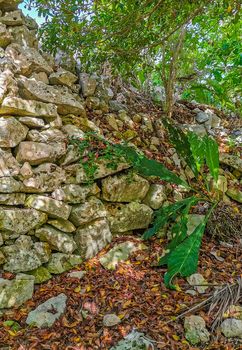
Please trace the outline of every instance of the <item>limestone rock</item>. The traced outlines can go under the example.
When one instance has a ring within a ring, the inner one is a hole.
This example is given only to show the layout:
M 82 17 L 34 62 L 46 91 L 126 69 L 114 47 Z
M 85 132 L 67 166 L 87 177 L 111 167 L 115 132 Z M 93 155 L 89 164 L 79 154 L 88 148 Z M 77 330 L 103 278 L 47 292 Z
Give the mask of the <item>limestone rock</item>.
M 228 165 L 237 170 L 241 172 L 242 174 L 242 159 L 239 157 L 235 155 L 231 155 L 226 153 L 222 153 L 221 155 L 220 153 L 220 162 L 224 164 Z
M 112 237 L 107 219 L 103 218 L 100 218 L 88 224 L 77 229 L 76 233 L 74 237 L 78 247 L 78 250 L 77 250 L 84 259 L 89 259 L 93 257 L 111 241 Z
M 13 37 L 12 42 L 26 49 L 26 50 L 30 48 L 38 49 L 38 45 L 37 34 L 36 30 L 29 30 L 27 26 L 23 25 L 24 26 L 20 26 L 8 27 L 9 32 L 12 36 Z M 17 66 L 17 62 L 15 60 L 15 66 Z M 21 64 L 25 63 L 22 60 Z
M 103 317 L 103 323 L 104 327 L 112 327 L 120 323 L 121 321 L 119 317 L 115 314 L 108 314 Z
M 95 197 L 92 196 L 87 199 L 85 203 L 78 205 L 73 205 L 70 216 L 70 220 L 75 226 L 79 226 L 85 224 L 94 220 L 98 218 L 101 218 L 106 217 L 107 213 L 105 208 L 103 204 L 100 200 Z
M 12 205 L 10 206 L 24 205 L 26 197 L 26 194 L 22 193 L 3 194 L 1 194 L 0 192 L 0 204 L 3 205 Z
M 67 138 L 75 138 L 80 139 L 84 137 L 85 135 L 85 133 L 79 128 L 74 125 L 68 124 L 62 127 L 62 131 L 69 137 Z
M 203 123 L 207 122 L 210 118 L 209 114 L 205 113 L 207 112 L 199 111 L 196 116 L 196 121 L 199 123 Z
M 36 209 L 48 214 L 50 217 L 59 218 L 67 220 L 69 217 L 71 211 L 71 207 L 68 205 L 60 201 L 58 201 L 49 197 L 37 195 L 30 195 L 27 200 L 25 204 L 27 207 Z
M 54 250 L 65 253 L 71 253 L 75 250 L 77 246 L 74 240 L 71 236 L 56 229 L 49 225 L 45 225 L 35 231 L 35 236 L 39 238 L 41 242 L 42 241 L 47 242 L 51 247 Z
M 116 169 L 111 168 L 108 166 L 108 162 L 103 160 L 95 163 L 97 167 L 97 169 L 92 180 L 96 180 L 102 178 L 103 178 L 109 175 L 112 175 L 126 169 L 130 168 L 130 164 L 126 163 L 122 158 L 119 163 L 117 165 Z M 85 172 L 85 171 L 82 166 L 83 165 L 80 165 L 77 170 L 76 175 L 76 179 L 77 183 L 85 183 L 89 181 L 90 181 L 90 179 Z
M 10 193 L 19 192 L 21 189 L 21 183 L 14 179 L 13 177 L 8 176 L 6 177 L 0 177 L 0 193 Z
M 139 229 L 148 228 L 148 227 L 152 220 L 153 210 L 147 206 L 148 205 L 132 202 L 125 205 L 120 204 L 107 206 L 106 207 L 108 211 L 108 218 L 110 223 L 110 227 L 112 232 L 120 233 L 132 230 Z
M 60 142 L 64 142 L 66 139 L 65 135 L 58 129 L 54 128 L 49 128 L 49 129 L 41 131 L 35 130 L 36 129 L 28 131 L 27 140 L 35 142 L 41 142 L 51 144 L 51 143 Z
M 0 107 L 0 115 L 6 115 L 25 116 L 29 116 L 42 117 L 52 119 L 57 117 L 58 116 L 57 112 L 57 108 L 54 104 L 50 103 L 45 103 L 37 101 L 28 100 L 22 99 L 18 97 L 6 97 L 3 101 L 1 106 Z
M 19 4 L 23 2 L 23 0 L 0 0 L 0 10 L 5 11 L 3 12 L 7 11 L 11 11 L 16 10 Z
M 40 81 L 48 85 L 49 83 L 48 75 L 44 72 L 40 72 L 36 73 L 36 72 L 32 74 L 30 78 L 33 79 L 37 80 L 35 81 Z
M 119 262 L 126 261 L 132 253 L 136 251 L 144 248 L 144 245 L 143 245 L 139 243 L 130 241 L 127 241 L 116 245 L 104 255 L 99 259 L 100 262 L 103 267 L 109 270 L 114 270 L 118 264 Z
M 0 147 L 7 148 L 9 148 L 16 147 L 19 143 L 25 139 L 28 131 L 28 128 L 22 124 L 16 119 L 13 117 L 0 117 Z
M 210 336 L 208 331 L 207 331 L 205 322 L 202 317 L 193 315 L 190 316 L 186 317 L 185 318 L 184 326 L 185 330 L 185 336 L 188 341 L 193 345 L 195 345 L 201 343 L 205 343 L 209 341 Z
M 221 330 L 225 337 L 229 338 L 233 338 L 234 337 L 242 339 L 242 320 L 237 319 L 233 318 L 229 318 L 229 319 L 224 320 L 221 325 Z
M 46 243 L 38 242 L 34 243 L 29 236 L 20 236 L 15 242 L 15 244 L 7 246 L 1 247 L 1 250 L 6 258 L 5 264 L 3 265 L 3 269 L 12 273 L 25 272 L 30 271 L 39 267 L 44 263 L 46 263 L 50 258 L 51 251 L 49 245 Z
M 194 289 L 198 291 L 198 293 L 202 294 L 205 293 L 208 288 L 208 286 L 206 286 L 207 282 L 201 274 L 197 273 L 196 273 L 194 274 L 193 274 L 187 278 L 188 283 L 192 286 L 194 286 Z M 201 286 L 204 284 L 205 284 L 205 286 Z
M 53 162 L 65 154 L 66 150 L 66 146 L 64 142 L 62 143 L 56 143 L 48 144 L 41 142 L 24 141 L 19 144 L 19 146 L 17 150 L 16 158 L 20 163 L 29 162 L 30 165 L 38 165 L 45 162 Z
M 43 266 L 38 267 L 38 268 L 31 271 L 27 272 L 27 274 L 32 275 L 34 278 L 34 283 L 36 284 L 40 284 L 47 281 L 52 277 L 50 273 L 44 266 Z
M 19 121 L 23 124 L 24 124 L 30 128 L 42 128 L 46 125 L 45 124 L 44 120 L 40 118 L 30 117 L 22 117 L 18 118 Z
M 205 127 L 202 125 L 184 125 L 182 126 L 183 128 L 195 133 L 199 136 L 202 137 L 206 135 L 207 133 Z
M 126 336 L 120 341 L 119 341 L 117 345 L 110 348 L 110 350 L 155 350 L 154 342 L 143 333 L 141 333 L 135 330 L 134 330 Z
M 5 208 L 0 208 L 0 230 L 5 230 L 10 232 L 14 232 L 18 234 L 24 234 L 31 230 L 44 224 L 47 220 L 47 215 L 38 211 L 34 209 L 23 209 L 11 207 L 7 208 L 3 207 Z
M 57 70 L 58 71 L 53 73 L 49 76 L 50 84 L 55 85 L 65 85 L 69 87 L 73 87 L 72 86 L 78 79 L 78 77 L 72 73 L 61 68 Z
M 34 291 L 34 279 L 27 275 L 21 274 L 17 275 L 15 279 L 10 281 L 11 280 L 0 279 L 0 309 L 16 307 L 18 307 L 28 300 L 31 299 Z
M 5 48 L 11 43 L 12 39 L 13 39 L 11 35 L 4 24 L 0 23 L 0 48 Z
M 0 22 L 6 25 L 11 26 L 20 26 L 24 24 L 24 22 L 23 15 L 21 10 L 14 10 L 16 11 L 7 12 L 3 15 L 5 16 L 0 17 Z
M 93 186 L 87 185 L 80 186 L 80 185 L 73 184 L 69 184 L 69 185 L 62 186 L 61 188 L 55 190 L 52 194 L 52 198 L 63 201 L 67 203 L 73 204 L 77 204 L 84 203 L 87 197 L 87 196 L 91 194 L 93 190 Z
M 188 217 L 187 230 L 187 234 L 190 235 L 199 224 L 205 219 L 205 215 L 193 214 L 189 214 Z
M 90 76 L 89 74 L 85 73 L 81 73 L 79 77 L 83 96 L 86 97 L 94 95 L 96 89 L 97 83 L 97 82 L 94 76 Z
M 40 165 L 33 170 L 33 174 L 24 178 L 23 183 L 23 187 L 22 191 L 29 193 L 41 193 L 52 192 L 56 188 L 60 186 L 62 182 L 64 182 L 66 177 L 65 172 L 63 169 L 52 163 L 45 163 Z
M 68 272 L 68 277 L 71 278 L 76 278 L 80 280 L 86 275 L 86 271 L 73 271 L 69 273 Z
M 11 152 L 11 149 L 0 149 L 0 178 L 3 177 L 15 176 L 19 174 L 20 169 L 20 165 L 19 164 L 13 156 Z M 0 187 L 1 189 L 1 184 Z
M 239 203 L 242 203 L 242 191 L 241 191 L 237 188 L 233 187 L 229 187 L 226 193 L 227 197 L 228 196 Z
M 57 253 L 53 253 L 47 265 L 46 266 L 49 272 L 54 274 L 58 274 L 62 273 L 71 269 L 75 266 L 80 265 L 82 262 L 82 258 L 78 255 L 69 254 Z
M 165 186 L 158 184 L 151 184 L 148 192 L 146 196 L 143 201 L 143 203 L 149 206 L 153 209 L 159 209 L 164 201 L 165 201 L 167 197 L 166 195 Z
M 76 229 L 76 228 L 70 221 L 62 219 L 51 219 L 50 221 L 49 219 L 47 223 L 52 226 L 63 232 L 67 233 L 71 233 L 75 231 Z
M 60 317 L 64 312 L 66 307 L 67 296 L 66 295 L 62 293 L 55 297 L 53 297 L 49 299 L 45 302 L 41 304 L 34 310 L 29 313 L 26 322 L 28 325 L 35 326 L 39 328 L 44 328 L 51 327 Z M 55 309 L 55 312 L 51 311 Z
M 12 96 L 18 93 L 18 88 L 14 79 L 14 76 L 11 70 L 9 69 L 5 69 L 2 73 L 0 69 L 0 83 L 1 81 L 0 88 L 0 104 L 6 96 Z
M 134 174 L 129 174 L 125 175 L 117 175 L 110 177 L 108 177 L 102 180 L 102 193 L 103 199 L 107 201 L 118 202 L 129 202 L 138 200 L 142 200 L 146 195 L 149 189 L 149 182 L 145 179 L 138 175 Z
M 12 44 L 7 47 L 6 52 L 6 56 L 12 59 L 15 64 L 17 68 L 17 72 L 22 75 L 29 76 L 34 72 L 45 72 L 49 74 L 53 72 L 53 70 L 46 61 L 36 49 L 28 47 L 28 48 L 22 46 L 18 44 Z
M 67 88 L 47 85 L 41 81 L 37 82 L 32 79 L 23 78 L 19 80 L 19 86 L 22 97 L 23 96 L 26 98 L 48 103 L 53 103 L 57 105 L 58 111 L 61 114 L 72 114 L 76 115 L 85 116 L 85 109 L 82 104 L 75 95 L 69 92 Z

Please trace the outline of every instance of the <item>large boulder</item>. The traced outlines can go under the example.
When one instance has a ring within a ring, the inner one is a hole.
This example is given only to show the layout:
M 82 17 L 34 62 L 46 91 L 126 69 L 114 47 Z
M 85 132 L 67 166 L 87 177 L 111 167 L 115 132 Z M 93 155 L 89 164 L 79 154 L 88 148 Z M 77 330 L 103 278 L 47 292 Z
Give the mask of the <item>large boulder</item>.
M 20 163 L 29 162 L 30 165 L 38 165 L 42 163 L 49 162 L 53 162 L 62 156 L 66 153 L 66 146 L 64 142 L 60 143 L 54 143 L 48 144 L 41 142 L 24 141 L 19 144 L 17 151 L 16 158 Z
M 14 280 L 0 279 L 0 309 L 10 308 L 14 307 L 18 307 L 28 300 L 31 299 L 34 291 L 34 278 L 31 276 L 23 274 L 18 274 Z
M 92 76 L 86 73 L 81 73 L 79 77 L 82 93 L 84 97 L 86 97 L 94 95 L 97 85 L 97 80 L 96 82 L 95 76 Z
M 130 173 L 126 175 L 117 175 L 110 177 L 108 177 L 102 180 L 102 195 L 104 200 L 114 202 L 129 202 L 142 200 L 146 195 L 149 189 L 149 182 L 145 179 L 138 175 Z
M 93 257 L 111 241 L 112 235 L 110 231 L 108 222 L 106 218 L 100 218 L 88 224 L 77 229 L 76 233 L 74 237 L 78 247 L 77 252 L 85 259 L 89 259 Z
M 70 220 L 75 226 L 79 226 L 85 224 L 94 220 L 98 218 L 102 218 L 107 216 L 107 213 L 102 201 L 93 196 L 92 196 L 87 199 L 85 203 L 78 205 L 73 205 L 70 217 L 69 221 Z
M 148 228 L 149 224 L 151 223 L 153 214 L 153 210 L 145 204 L 141 204 L 136 202 L 132 202 L 125 205 L 123 204 L 114 204 L 106 205 L 108 212 L 108 219 L 110 223 L 110 228 L 113 233 L 121 233 L 137 229 L 141 229 Z
M 38 242 L 34 243 L 30 236 L 25 236 L 23 235 L 18 238 L 13 245 L 1 247 L 1 250 L 5 256 L 6 260 L 3 266 L 4 270 L 14 273 L 30 271 L 39 267 L 44 263 L 48 262 L 51 255 L 51 251 L 48 243 Z
M 9 32 L 13 38 L 12 41 L 12 42 L 17 44 L 26 49 L 26 50 L 30 48 L 38 49 L 38 42 L 36 30 L 29 30 L 27 26 L 25 25 L 21 26 L 16 26 L 8 27 Z M 20 63 L 23 64 L 23 62 Z M 15 64 L 16 66 L 16 61 Z
M 19 98 L 20 97 L 6 97 L 3 101 L 0 107 L 0 115 L 6 115 L 25 116 L 29 116 L 42 117 L 50 119 L 56 118 L 58 117 L 57 110 L 57 106 L 52 103 L 45 103 L 37 101 L 28 100 Z
M 78 98 L 78 96 L 73 94 L 65 87 L 61 87 L 51 86 L 39 81 L 39 82 L 33 79 L 29 79 L 23 77 L 23 78 L 19 79 L 19 86 L 21 95 L 25 98 L 39 101 L 49 103 L 53 103 L 57 105 L 58 111 L 61 114 L 72 114 L 76 115 L 85 116 L 85 109 L 83 105 Z
M 43 328 L 50 327 L 54 324 L 55 321 L 59 319 L 62 314 L 64 313 L 66 306 L 67 297 L 66 295 L 62 293 L 55 297 L 53 297 L 49 299 L 45 302 L 41 304 L 34 310 L 30 312 L 27 318 L 26 322 L 28 325 L 35 326 L 39 328 Z M 55 312 L 51 311 L 54 310 Z
M 0 229 L 11 233 L 12 232 L 16 233 L 17 235 L 26 233 L 31 230 L 44 224 L 47 220 L 47 215 L 41 212 L 34 209 L 26 209 L 10 207 L 8 208 L 4 207 L 0 209 Z
M 13 117 L 0 117 L 0 147 L 6 148 L 11 147 L 9 148 L 15 147 L 22 141 L 25 139 L 28 131 L 28 128 L 22 124 L 16 119 Z
M 59 218 L 67 220 L 69 217 L 71 211 L 71 207 L 68 205 L 60 201 L 58 201 L 49 197 L 45 196 L 35 195 L 30 195 L 27 200 L 25 204 L 27 207 L 36 209 L 42 212 L 47 213 L 50 217 Z
M 65 135 L 58 129 L 56 128 L 49 128 L 49 129 L 41 131 L 35 130 L 35 129 L 28 132 L 27 139 L 28 141 L 49 143 L 61 142 L 64 142 L 66 139 Z
M 35 236 L 39 238 L 40 242 L 41 241 L 47 242 L 50 245 L 53 250 L 56 250 L 60 252 L 67 253 L 67 254 L 71 253 L 75 250 L 77 246 L 72 236 L 62 232 L 55 228 L 50 226 L 51 225 L 45 225 L 35 231 Z
M 20 26 L 24 24 L 24 19 L 23 14 L 21 10 L 16 10 L 14 11 L 7 12 L 2 16 L 0 18 L 0 22 L 8 26 Z

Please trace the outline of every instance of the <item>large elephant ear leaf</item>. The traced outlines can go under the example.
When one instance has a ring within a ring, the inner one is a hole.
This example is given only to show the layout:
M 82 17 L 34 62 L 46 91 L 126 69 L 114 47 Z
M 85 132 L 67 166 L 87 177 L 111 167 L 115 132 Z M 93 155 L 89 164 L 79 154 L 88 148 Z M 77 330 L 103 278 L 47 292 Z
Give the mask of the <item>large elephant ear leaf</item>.
M 164 118 L 163 123 L 167 130 L 169 135 L 169 139 L 171 143 L 172 143 L 180 157 L 182 157 L 190 168 L 191 168 L 193 172 L 196 177 L 198 176 L 198 172 L 196 164 L 196 160 L 195 162 L 190 146 L 190 143 L 187 135 L 181 130 L 175 127 L 169 122 L 165 119 Z
M 213 177 L 216 182 L 218 180 L 219 170 L 219 154 L 218 145 L 214 139 L 213 138 L 206 135 L 204 138 L 205 143 L 206 155 L 206 163 L 210 171 L 211 176 Z
M 177 289 L 172 283 L 173 278 L 178 274 L 183 277 L 187 277 L 196 272 L 197 268 L 199 255 L 199 251 L 203 234 L 205 229 L 206 223 L 205 219 L 204 222 L 200 223 L 195 229 L 192 234 L 174 249 L 171 253 L 168 258 L 168 270 L 164 277 L 164 281 L 166 286 L 173 289 Z

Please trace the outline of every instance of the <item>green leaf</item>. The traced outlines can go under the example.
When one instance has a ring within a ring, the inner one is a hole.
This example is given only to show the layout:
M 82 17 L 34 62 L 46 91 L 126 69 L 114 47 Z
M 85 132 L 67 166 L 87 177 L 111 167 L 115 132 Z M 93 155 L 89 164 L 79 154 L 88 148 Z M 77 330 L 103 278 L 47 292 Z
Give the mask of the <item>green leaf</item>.
M 190 188 L 188 184 L 183 180 L 169 170 L 161 163 L 155 160 L 148 158 L 142 154 L 138 153 L 135 149 L 128 146 L 122 145 L 117 145 L 115 146 L 123 151 L 125 155 L 127 160 L 132 164 L 134 168 L 140 175 L 147 176 L 155 176 L 160 178 L 160 179 L 173 184 L 181 185 L 187 188 Z
M 171 253 L 168 258 L 168 270 L 164 277 L 164 281 L 166 286 L 175 290 L 175 286 L 171 284 L 174 277 L 179 274 L 183 277 L 187 277 L 196 272 L 198 263 L 199 251 L 203 234 L 205 229 L 206 223 L 205 219 L 204 222 L 200 223 L 195 229 L 192 234 L 174 249 Z
M 192 170 L 195 176 L 199 175 L 198 174 L 198 170 L 197 169 L 195 160 L 194 160 L 192 152 L 190 148 L 190 145 L 188 137 L 183 131 L 176 128 L 169 122 L 165 119 L 163 119 L 163 122 L 169 134 L 169 139 L 175 148 L 177 152 L 186 162 Z
M 206 135 L 204 138 L 205 143 L 206 155 L 206 161 L 207 165 L 209 168 L 211 175 L 214 179 L 216 181 L 218 180 L 219 170 L 219 153 L 218 146 L 215 140 L 212 138 Z
M 149 229 L 145 231 L 142 237 L 144 239 L 148 239 L 155 235 L 158 231 L 164 227 L 171 219 L 174 220 L 176 219 L 182 209 L 185 207 L 185 208 L 193 203 L 194 203 L 195 198 L 197 201 L 196 197 L 192 196 L 193 197 L 190 197 L 170 205 L 162 208 L 156 211 L 155 216 L 155 220 L 154 220 L 152 228 Z
M 188 132 L 187 135 L 189 141 L 190 147 L 193 157 L 195 161 L 196 167 L 198 171 L 199 172 L 201 168 L 204 163 L 205 158 L 206 154 L 206 148 L 205 143 L 203 138 L 199 137 L 196 133 L 190 132 Z

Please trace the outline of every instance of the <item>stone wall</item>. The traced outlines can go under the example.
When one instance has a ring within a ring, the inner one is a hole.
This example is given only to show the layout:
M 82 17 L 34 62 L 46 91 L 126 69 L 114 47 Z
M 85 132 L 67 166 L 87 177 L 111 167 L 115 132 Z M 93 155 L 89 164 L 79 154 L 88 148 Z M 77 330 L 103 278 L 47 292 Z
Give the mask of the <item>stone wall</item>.
M 71 137 L 83 138 L 85 132 L 72 124 L 63 123 L 64 119 L 78 118 L 86 129 L 100 131 L 98 127 L 86 118 L 86 109 L 93 110 L 95 114 L 108 112 L 113 94 L 108 78 L 92 76 L 82 73 L 79 77 L 71 72 L 55 66 L 53 59 L 39 50 L 36 35 L 37 24 L 31 19 L 24 17 L 22 11 L 17 9 L 16 1 L 0 0 L 0 185 L 0 270 L 10 272 L 34 275 L 35 283 L 40 283 L 50 278 L 52 274 L 61 273 L 80 263 L 84 259 L 91 258 L 111 241 L 113 234 L 124 234 L 133 230 L 147 228 L 151 222 L 153 210 L 160 207 L 165 198 L 163 185 L 150 185 L 147 180 L 137 175 L 130 173 L 127 164 L 121 163 L 116 170 L 109 169 L 103 162 L 98 165 L 94 184 L 87 184 L 84 170 L 80 164 L 79 153 L 66 141 Z M 7 289 L 19 288 L 20 274 L 10 288 L 9 281 L 3 283 L 5 292 L 0 307 L 10 307 L 20 302 L 12 303 L 7 299 Z

